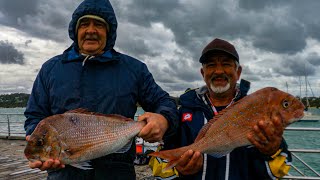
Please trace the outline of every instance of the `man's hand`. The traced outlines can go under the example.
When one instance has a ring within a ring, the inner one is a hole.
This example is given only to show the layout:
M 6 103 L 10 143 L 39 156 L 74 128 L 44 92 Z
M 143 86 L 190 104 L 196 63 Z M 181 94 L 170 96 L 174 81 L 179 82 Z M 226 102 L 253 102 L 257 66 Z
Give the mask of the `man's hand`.
M 178 161 L 178 164 L 175 166 L 177 171 L 181 174 L 184 175 L 190 175 L 194 174 L 198 172 L 202 169 L 203 163 L 203 155 L 199 152 L 197 151 L 195 152 L 191 150 L 189 150 L 185 152 Z
M 144 139 L 145 141 L 150 142 L 154 142 L 161 141 L 163 136 L 168 128 L 168 122 L 166 118 L 160 114 L 147 112 L 142 115 L 138 117 L 138 121 L 143 121 L 144 119 L 147 123 L 146 126 L 142 129 L 138 135 L 140 137 Z
M 276 153 L 279 149 L 282 140 L 282 136 L 284 131 L 284 128 L 280 116 L 271 116 L 273 117 L 271 121 L 264 121 L 262 120 L 258 122 L 258 124 L 253 127 L 254 134 L 248 134 L 248 140 L 262 153 L 270 156 Z
M 43 162 L 39 161 L 35 161 L 33 162 L 29 161 L 29 167 L 33 169 L 36 168 L 38 168 L 43 171 L 48 169 L 52 169 L 63 168 L 66 166 L 64 164 L 60 164 L 62 163 L 58 160 L 50 159 L 46 160 L 48 161 Z M 29 141 L 30 137 L 31 136 L 26 136 L 26 140 Z

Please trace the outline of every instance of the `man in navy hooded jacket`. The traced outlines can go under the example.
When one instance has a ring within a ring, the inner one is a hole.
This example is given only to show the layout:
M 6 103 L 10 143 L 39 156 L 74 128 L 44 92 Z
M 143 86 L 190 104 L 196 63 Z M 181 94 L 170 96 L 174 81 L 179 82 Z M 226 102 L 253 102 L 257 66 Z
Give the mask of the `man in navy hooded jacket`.
M 146 120 L 147 124 L 138 135 L 149 142 L 154 142 L 171 136 L 177 128 L 178 115 L 175 103 L 166 92 L 161 89 L 155 82 L 151 74 L 144 63 L 129 56 L 117 52 L 113 49 L 116 38 L 117 21 L 112 6 L 108 0 L 84 0 L 77 8 L 72 15 L 72 19 L 69 25 L 69 36 L 74 42 L 71 46 L 60 55 L 54 57 L 44 63 L 34 83 L 32 91 L 25 113 L 26 118 L 25 127 L 27 140 L 39 122 L 46 117 L 56 114 L 60 114 L 72 109 L 83 108 L 96 112 L 107 114 L 119 114 L 129 118 L 133 118 L 137 109 L 138 102 L 147 113 L 140 116 L 137 120 Z M 59 160 L 51 159 L 44 162 L 37 161 L 28 163 L 31 168 L 39 168 L 42 170 L 48 170 L 48 179 L 135 179 L 135 173 L 133 163 L 135 156 L 135 146 L 133 143 L 130 150 L 123 154 L 113 154 L 93 160 L 91 162 L 93 170 L 83 170 L 67 165 L 61 164 Z

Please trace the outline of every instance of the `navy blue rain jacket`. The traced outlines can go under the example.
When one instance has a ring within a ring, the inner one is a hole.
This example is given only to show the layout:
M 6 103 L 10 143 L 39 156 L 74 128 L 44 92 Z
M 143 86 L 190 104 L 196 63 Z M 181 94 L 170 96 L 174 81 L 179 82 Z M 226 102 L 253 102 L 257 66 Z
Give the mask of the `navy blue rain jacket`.
M 271 160 L 271 158 L 260 153 L 257 148 L 250 146 L 245 146 L 234 149 L 229 155 L 219 158 L 215 158 L 209 155 L 208 155 L 205 163 L 206 171 L 205 176 L 203 174 L 203 170 L 193 175 L 183 176 L 179 179 L 194 180 L 201 180 L 204 176 L 205 179 L 216 180 L 228 179 L 233 180 L 244 179 L 248 180 L 265 179 L 272 179 L 273 175 L 271 175 L 266 165 L 267 161 Z M 180 97 L 180 102 L 181 106 L 179 110 L 181 119 L 181 124 L 177 134 L 175 137 L 170 139 L 164 143 L 164 149 L 172 149 L 192 144 L 196 138 L 199 132 L 204 125 L 204 118 L 208 120 L 212 119 L 214 115 L 213 111 L 208 100 L 206 105 L 202 99 L 202 95 L 205 93 L 204 89 L 195 89 L 187 92 Z M 239 87 L 240 91 L 235 100 L 237 101 L 246 96 L 250 86 L 249 81 L 242 80 Z M 287 155 L 287 160 L 291 162 L 291 155 L 288 151 L 286 142 L 283 140 L 280 147 Z M 184 121 L 183 118 L 187 113 L 192 120 L 190 121 Z M 226 107 L 216 107 L 219 112 Z M 227 172 L 227 178 L 225 177 Z
M 117 21 L 112 7 L 109 1 L 103 0 L 86 0 L 79 5 L 73 14 L 69 27 L 69 36 L 74 42 L 71 46 L 60 55 L 54 57 L 45 62 L 35 80 L 32 91 L 25 113 L 26 118 L 25 125 L 26 135 L 30 135 L 41 120 L 51 115 L 64 113 L 64 112 L 78 108 L 85 108 L 91 111 L 107 114 L 119 114 L 129 118 L 133 118 L 137 109 L 137 102 L 141 105 L 145 111 L 160 113 L 169 121 L 169 128 L 164 137 L 169 137 L 176 130 L 178 123 L 178 114 L 175 102 L 169 95 L 156 84 L 151 74 L 144 63 L 134 58 L 117 52 L 113 49 L 116 38 Z M 75 29 L 76 24 L 78 19 L 87 14 L 96 15 L 101 17 L 109 23 L 110 30 L 107 37 L 107 44 L 102 55 L 92 56 L 83 64 L 85 56 L 79 54 Z

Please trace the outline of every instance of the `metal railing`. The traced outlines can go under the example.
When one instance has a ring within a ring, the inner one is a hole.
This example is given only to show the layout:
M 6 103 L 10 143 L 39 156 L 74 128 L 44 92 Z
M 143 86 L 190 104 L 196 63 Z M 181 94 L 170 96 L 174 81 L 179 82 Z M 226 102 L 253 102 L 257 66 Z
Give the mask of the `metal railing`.
M 294 164 L 291 165 L 292 168 L 288 175 L 281 178 L 282 179 L 288 179 L 297 180 L 295 179 L 302 180 L 320 180 L 320 173 L 318 172 L 301 158 L 301 157 L 296 154 L 299 153 L 314 153 L 319 154 L 319 159 L 320 157 L 320 149 L 289 149 L 289 150 L 292 154 L 292 155 L 298 162 L 302 163 L 304 168 L 308 169 L 309 171 L 313 173 L 313 176 L 307 175 L 300 169 Z M 315 128 L 303 127 L 305 128 L 297 127 L 288 127 L 287 126 L 286 131 L 311 131 L 320 132 L 320 128 Z M 290 174 L 292 174 L 292 170 L 293 171 L 297 172 L 300 176 L 295 175 L 295 176 Z
M 25 136 L 25 132 L 23 128 L 24 120 L 25 118 L 23 114 L 19 113 L 1 113 L 0 116 L 0 138 L 13 139 L 20 138 L 18 139 L 26 137 Z M 15 117 L 14 119 L 13 121 L 13 117 Z
M 289 149 L 291 152 L 295 160 L 295 162 L 292 166 L 290 173 L 282 178 L 280 179 L 290 179 L 294 180 L 299 179 L 303 180 L 304 179 L 309 180 L 313 179 L 316 180 L 320 180 L 320 173 L 318 172 L 301 158 L 301 157 L 296 154 L 298 153 L 302 153 L 307 154 L 314 153 L 319 154 L 319 159 L 320 157 L 320 149 Z M 25 137 L 25 132 L 23 128 L 24 121 L 25 117 L 20 113 L 1 113 L 0 116 L 0 138 L 13 139 L 20 139 Z M 285 131 L 306 131 L 308 132 L 312 131 L 316 132 L 320 132 L 320 128 L 306 127 L 287 127 Z M 308 176 L 300 169 L 296 166 L 296 159 L 299 163 L 303 164 L 303 168 L 305 168 L 309 170 L 309 171 L 313 173 L 313 176 L 308 175 Z M 13 116 L 15 116 L 23 118 L 24 119 L 12 120 Z M 294 172 L 300 174 L 298 175 L 290 175 Z

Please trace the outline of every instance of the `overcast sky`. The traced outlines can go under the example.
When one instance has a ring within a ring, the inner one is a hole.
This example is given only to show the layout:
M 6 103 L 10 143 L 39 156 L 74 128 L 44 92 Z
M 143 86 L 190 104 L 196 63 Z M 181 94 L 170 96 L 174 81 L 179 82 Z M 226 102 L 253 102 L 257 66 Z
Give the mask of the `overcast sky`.
M 308 96 L 320 96 L 320 0 L 266 0 L 262 1 L 252 0 L 111 0 L 118 20 L 118 34 L 115 49 L 120 52 L 135 57 L 146 63 L 158 84 L 173 96 L 179 96 L 188 88 L 194 88 L 204 85 L 200 72 L 200 64 L 198 60 L 205 45 L 215 38 L 221 38 L 232 42 L 237 48 L 243 70 L 241 78 L 251 81 L 251 92 L 266 86 L 272 86 L 295 95 L 300 95 L 300 88 L 304 97 L 306 93 L 305 74 L 308 81 Z M 68 25 L 71 19 L 71 15 L 81 0 L 64 1 L 46 0 L 0 0 L 0 94 L 17 93 L 15 92 L 30 93 L 35 78 L 42 64 L 50 58 L 61 53 L 72 43 L 68 35 Z

